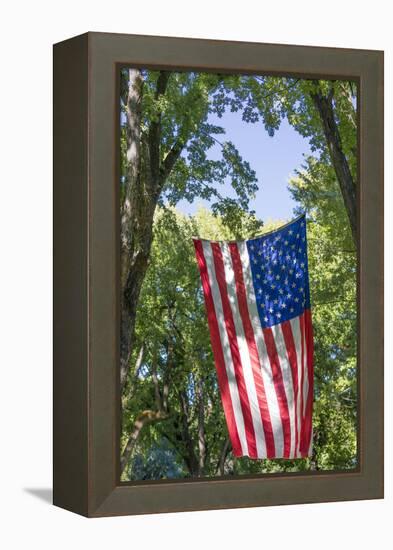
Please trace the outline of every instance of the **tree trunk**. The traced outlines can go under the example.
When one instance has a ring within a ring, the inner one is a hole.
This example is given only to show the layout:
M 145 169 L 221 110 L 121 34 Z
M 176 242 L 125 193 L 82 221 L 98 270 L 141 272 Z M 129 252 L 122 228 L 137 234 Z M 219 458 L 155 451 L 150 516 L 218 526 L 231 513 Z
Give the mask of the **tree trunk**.
M 133 347 L 137 305 L 142 285 L 148 265 L 153 235 L 153 219 L 162 183 L 160 177 L 160 142 L 161 124 L 160 115 L 157 120 L 150 123 L 148 135 L 142 135 L 142 115 L 143 79 L 139 69 L 129 69 L 129 83 L 126 109 L 127 117 L 127 157 L 128 171 L 121 216 L 121 282 L 122 286 L 121 303 L 120 369 L 120 380 L 122 391 L 125 384 L 129 368 Z M 162 71 L 157 81 L 156 100 L 160 94 L 164 94 L 169 76 L 168 72 Z
M 332 164 L 340 187 L 350 224 L 353 240 L 356 247 L 357 245 L 357 226 L 356 203 L 356 186 L 346 157 L 343 150 L 337 123 L 335 119 L 333 105 L 332 101 L 333 97 L 333 88 L 326 97 L 319 91 L 311 92 L 310 95 L 317 110 L 322 124 L 323 130 Z
M 231 449 L 231 443 L 229 438 L 228 437 L 225 441 L 221 451 L 217 467 L 217 473 L 219 473 L 219 475 L 223 476 L 225 472 L 225 465 L 226 459 Z
M 192 476 L 199 476 L 199 462 L 194 449 L 194 442 L 191 436 L 189 428 L 189 406 L 186 394 L 183 390 L 179 394 L 179 399 L 181 410 L 181 437 L 183 444 L 185 448 L 185 452 L 183 456 L 186 464 L 187 468 Z
M 201 476 L 204 474 L 204 471 L 206 459 L 206 453 L 205 424 L 204 412 L 203 391 L 203 383 L 200 378 L 197 382 L 198 409 L 198 438 L 199 460 L 199 468 L 198 475 Z
M 120 354 L 121 377 L 120 381 L 122 390 L 125 384 L 130 365 L 130 361 L 133 348 L 133 340 L 135 328 L 137 305 L 142 285 L 148 265 L 152 240 L 152 230 L 154 211 L 156 204 L 154 203 L 141 208 L 145 214 L 141 214 L 142 222 L 135 224 L 139 227 L 132 231 L 135 240 L 138 239 L 138 247 L 133 242 L 133 252 L 129 251 L 128 260 L 125 260 L 126 253 L 122 255 L 122 262 L 128 263 L 128 271 L 122 294 L 121 307 L 121 325 Z
M 134 338 L 137 304 L 148 265 L 153 235 L 153 222 L 155 210 L 162 190 L 193 131 L 188 125 L 188 115 L 185 111 L 183 121 L 181 121 L 177 139 L 163 157 L 161 149 L 161 112 L 157 111 L 153 120 L 149 122 L 148 128 L 142 132 L 142 116 L 143 78 L 139 69 L 130 69 L 128 73 L 122 72 L 120 91 L 123 103 L 126 107 L 127 123 L 127 157 L 128 171 L 125 186 L 121 216 L 121 278 L 122 288 L 121 299 L 120 376 L 121 390 L 124 390 L 134 345 Z M 158 75 L 154 100 L 159 100 L 161 96 L 165 95 L 171 72 L 162 70 Z
M 139 295 L 140 288 L 132 292 L 133 282 L 136 278 L 134 273 L 130 273 L 131 269 L 141 263 L 141 254 L 135 256 L 135 238 L 134 234 L 135 218 L 135 207 L 137 191 L 141 184 L 141 128 L 143 85 L 143 79 L 139 69 L 129 69 L 129 85 L 126 98 L 127 132 L 127 156 L 128 170 L 121 215 L 121 326 L 120 348 L 121 386 L 123 388 L 127 375 L 131 351 L 130 343 L 135 324 L 135 311 L 133 311 L 134 295 Z

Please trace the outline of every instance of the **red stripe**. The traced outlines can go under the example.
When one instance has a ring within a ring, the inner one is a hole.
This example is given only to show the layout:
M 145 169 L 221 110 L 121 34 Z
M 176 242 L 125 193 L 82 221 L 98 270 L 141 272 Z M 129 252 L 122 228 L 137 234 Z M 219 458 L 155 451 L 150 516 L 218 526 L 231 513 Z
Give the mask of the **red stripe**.
M 304 313 L 306 350 L 307 358 L 308 388 L 308 392 L 306 404 L 306 409 L 304 423 L 304 434 L 302 450 L 304 455 L 307 456 L 308 454 L 311 438 L 312 430 L 312 419 L 313 397 L 313 336 L 311 312 L 311 309 L 306 309 Z
M 217 319 L 209 280 L 206 262 L 201 241 L 194 239 L 194 245 L 201 278 L 204 295 L 212 346 L 220 391 L 227 424 L 234 455 L 239 457 L 243 455 L 235 419 L 227 375 Z
M 223 309 L 225 324 L 228 336 L 235 373 L 236 380 L 239 392 L 240 401 L 243 414 L 244 421 L 249 454 L 250 458 L 257 458 L 257 452 L 255 434 L 247 391 L 243 374 L 240 354 L 237 342 L 237 337 L 231 308 L 227 292 L 224 266 L 221 249 L 218 243 L 211 243 L 213 254 L 217 281 L 219 288 Z
M 252 368 L 258 403 L 265 435 L 267 458 L 275 458 L 275 447 L 274 438 L 269 410 L 265 392 L 264 384 L 261 373 L 261 365 L 248 309 L 241 260 L 238 248 L 234 242 L 229 245 L 231 255 L 235 278 L 237 296 L 240 314 L 248 347 Z
M 297 458 L 298 442 L 299 438 L 298 429 L 298 415 L 297 411 L 298 397 L 298 370 L 296 348 L 290 321 L 284 321 L 281 325 L 282 330 L 286 347 L 288 359 L 291 369 L 294 393 L 295 424 L 295 450 L 294 457 Z
M 300 443 L 299 447 L 300 455 L 304 457 L 304 397 L 304 379 L 305 381 L 304 371 L 305 344 L 304 340 L 305 336 L 305 332 L 304 313 L 299 316 L 301 344 L 301 367 L 300 390 L 300 400 L 301 420 L 301 424 Z
M 283 454 L 284 458 L 289 458 L 290 452 L 291 435 L 289 411 L 282 375 L 279 359 L 276 348 L 274 337 L 271 328 L 263 328 L 264 338 L 273 376 L 273 380 L 278 401 L 284 437 L 284 452 Z

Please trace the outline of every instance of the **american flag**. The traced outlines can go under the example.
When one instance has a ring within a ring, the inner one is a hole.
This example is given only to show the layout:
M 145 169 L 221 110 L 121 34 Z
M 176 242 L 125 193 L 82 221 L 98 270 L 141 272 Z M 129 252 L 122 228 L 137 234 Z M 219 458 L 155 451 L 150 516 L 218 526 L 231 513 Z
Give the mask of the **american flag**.
M 255 458 L 297 458 L 311 456 L 312 444 L 313 372 L 313 341 L 308 274 L 306 224 L 305 215 L 298 218 L 274 231 L 246 241 L 220 242 L 195 238 L 194 243 L 204 294 L 212 346 L 222 401 L 234 455 Z

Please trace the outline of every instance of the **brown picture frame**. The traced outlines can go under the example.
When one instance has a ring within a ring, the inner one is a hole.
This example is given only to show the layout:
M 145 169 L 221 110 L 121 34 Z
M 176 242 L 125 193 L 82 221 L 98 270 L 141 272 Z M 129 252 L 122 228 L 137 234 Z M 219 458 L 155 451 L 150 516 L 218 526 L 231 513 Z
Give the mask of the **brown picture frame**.
M 54 45 L 54 411 L 53 415 L 54 445 L 54 504 L 89 517 L 365 499 L 383 498 L 383 52 L 375 51 L 101 33 L 92 32 Z M 119 280 L 118 135 L 119 129 L 118 80 L 120 66 L 175 69 L 355 80 L 359 90 L 358 127 L 358 214 L 358 466 L 357 470 L 265 475 L 257 477 L 220 478 L 120 483 L 119 456 L 120 397 L 119 392 Z

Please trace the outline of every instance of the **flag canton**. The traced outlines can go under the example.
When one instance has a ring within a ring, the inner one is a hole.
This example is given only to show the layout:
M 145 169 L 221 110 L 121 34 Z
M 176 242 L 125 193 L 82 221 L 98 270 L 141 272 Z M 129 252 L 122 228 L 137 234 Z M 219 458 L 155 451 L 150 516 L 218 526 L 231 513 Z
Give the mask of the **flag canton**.
M 310 308 L 310 300 L 308 274 L 306 224 L 305 216 L 301 216 L 293 222 L 278 230 L 257 238 L 246 241 L 249 257 L 259 316 L 263 327 L 268 327 L 293 318 L 302 314 L 304 310 Z

